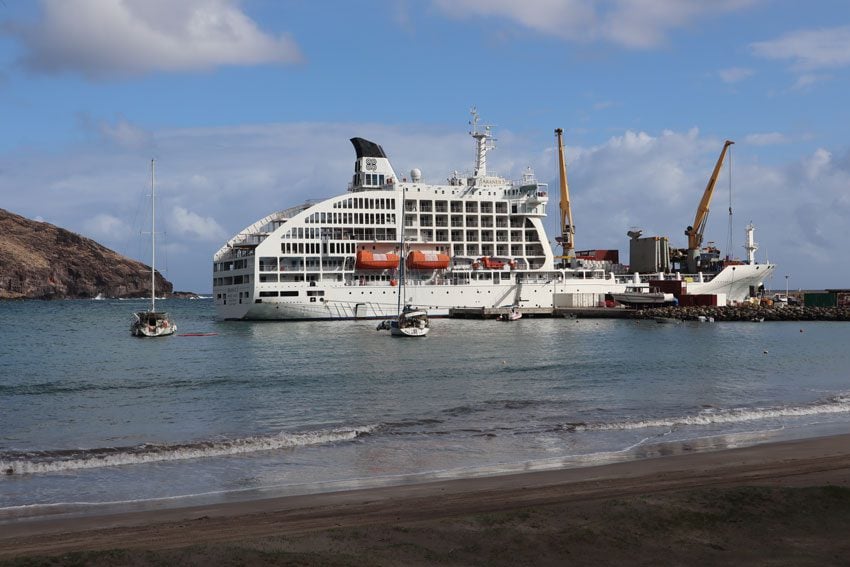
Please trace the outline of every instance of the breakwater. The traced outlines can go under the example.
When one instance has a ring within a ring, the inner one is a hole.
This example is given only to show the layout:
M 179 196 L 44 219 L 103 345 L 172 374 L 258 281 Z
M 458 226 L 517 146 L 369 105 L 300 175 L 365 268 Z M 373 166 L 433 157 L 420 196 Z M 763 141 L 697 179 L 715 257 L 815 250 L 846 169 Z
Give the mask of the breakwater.
M 696 320 L 700 317 L 712 317 L 716 321 L 850 321 L 850 307 L 822 307 L 788 306 L 778 307 L 754 305 L 735 306 L 663 307 L 629 310 L 631 317 L 638 319 L 669 318 L 688 320 Z

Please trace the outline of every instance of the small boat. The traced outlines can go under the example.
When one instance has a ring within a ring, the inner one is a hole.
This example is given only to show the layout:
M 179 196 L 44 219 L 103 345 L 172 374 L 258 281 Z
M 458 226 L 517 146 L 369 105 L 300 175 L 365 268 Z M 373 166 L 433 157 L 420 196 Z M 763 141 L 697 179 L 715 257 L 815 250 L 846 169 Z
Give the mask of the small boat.
M 170 319 L 168 313 L 161 311 L 156 311 L 155 264 L 155 160 L 151 160 L 151 180 L 152 228 L 151 232 L 152 242 L 151 285 L 151 305 L 149 310 L 136 312 L 130 328 L 132 335 L 138 337 L 160 337 L 173 335 L 177 329 L 175 322 Z
M 406 267 L 413 269 L 431 270 L 448 268 L 450 263 L 450 259 L 448 255 L 431 251 L 423 251 L 413 250 L 408 255 L 406 261 Z
M 407 305 L 397 319 L 390 322 L 390 331 L 392 336 L 407 337 L 423 337 L 427 335 L 430 330 L 430 322 L 428 316 L 427 311 Z
M 624 305 L 636 307 L 658 305 L 673 304 L 676 300 L 674 295 L 670 293 L 666 293 L 651 289 L 647 287 L 629 286 L 623 292 L 611 294 L 612 299 Z
M 365 250 L 359 250 L 356 255 L 355 268 L 361 270 L 377 270 L 394 269 L 398 267 L 399 261 L 399 255 L 391 253 L 382 253 L 384 254 L 375 253 Z
M 499 316 L 499 320 L 504 321 L 514 321 L 522 318 L 522 314 L 520 310 L 517 306 L 512 306 L 508 312 L 503 313 Z
M 427 335 L 430 330 L 430 322 L 426 311 L 407 305 L 396 320 L 386 320 L 382 321 L 377 325 L 376 330 L 389 330 L 392 336 L 405 337 L 423 337 Z
M 402 337 L 425 337 L 430 330 L 430 323 L 427 311 L 406 304 L 402 310 L 402 299 L 405 287 L 405 265 L 400 259 L 398 267 L 400 275 L 400 281 L 396 290 L 397 298 L 397 318 L 393 320 L 385 320 L 378 324 L 375 330 L 390 330 L 391 336 Z M 420 252 L 421 257 L 415 257 L 423 261 L 442 261 L 442 258 L 430 258 Z M 408 267 L 410 267 L 410 259 L 415 252 L 408 256 Z M 400 249 L 403 250 L 403 242 L 400 242 Z M 444 258 L 448 263 L 448 256 Z
M 656 323 L 661 324 L 681 324 L 682 320 L 677 318 L 669 317 L 655 317 L 654 319 Z

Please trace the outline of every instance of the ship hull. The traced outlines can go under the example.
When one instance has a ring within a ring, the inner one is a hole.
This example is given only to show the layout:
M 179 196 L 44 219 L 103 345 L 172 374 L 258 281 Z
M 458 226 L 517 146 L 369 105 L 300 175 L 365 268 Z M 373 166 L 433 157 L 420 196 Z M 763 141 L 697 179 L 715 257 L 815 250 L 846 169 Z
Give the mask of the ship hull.
M 771 277 L 775 270 L 775 264 L 742 264 L 733 266 L 728 266 L 709 280 L 700 281 L 699 275 L 690 277 L 687 283 L 687 293 L 691 295 L 724 295 L 727 302 L 734 303 L 743 302 L 749 297 L 755 294 L 765 281 Z
M 566 277 L 562 272 L 549 275 L 531 282 L 516 274 L 510 274 L 510 280 L 485 285 L 409 285 L 404 290 L 404 303 L 423 307 L 433 317 L 447 317 L 452 309 L 498 308 L 513 304 L 524 307 L 553 308 L 582 305 L 595 307 L 608 294 L 623 294 L 627 288 L 635 285 L 632 279 Z M 398 287 L 391 285 L 343 285 L 335 284 L 312 286 L 306 285 L 287 288 L 299 292 L 297 297 L 277 297 L 239 303 L 239 288 L 232 288 L 230 293 L 225 292 L 226 299 L 216 304 L 218 318 L 228 320 L 339 320 L 378 319 L 396 316 Z M 744 302 L 775 270 L 774 264 L 729 266 L 709 280 L 698 275 L 687 277 L 687 294 L 721 294 L 728 303 Z M 585 302 L 564 302 L 564 296 L 583 297 Z

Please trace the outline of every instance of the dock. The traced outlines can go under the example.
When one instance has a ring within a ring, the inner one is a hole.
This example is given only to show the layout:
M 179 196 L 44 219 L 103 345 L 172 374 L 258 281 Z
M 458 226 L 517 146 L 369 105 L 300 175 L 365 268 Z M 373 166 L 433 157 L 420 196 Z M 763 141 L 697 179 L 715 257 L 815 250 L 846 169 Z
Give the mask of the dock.
M 621 319 L 633 318 L 634 314 L 625 309 L 596 307 L 570 308 L 532 307 L 519 307 L 524 318 L 590 318 Z M 450 308 L 449 313 L 449 318 L 476 319 L 496 319 L 501 315 L 508 312 L 509 308 Z

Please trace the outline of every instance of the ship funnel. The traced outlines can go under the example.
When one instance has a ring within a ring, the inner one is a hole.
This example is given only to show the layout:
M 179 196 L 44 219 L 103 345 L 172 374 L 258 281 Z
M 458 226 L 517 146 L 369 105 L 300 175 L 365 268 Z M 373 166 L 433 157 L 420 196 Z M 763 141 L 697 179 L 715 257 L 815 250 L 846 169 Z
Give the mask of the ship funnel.
M 360 138 L 351 138 L 351 142 L 355 149 L 356 157 L 352 187 L 356 189 L 365 188 L 384 188 L 394 183 L 396 176 L 382 147 L 374 142 Z

